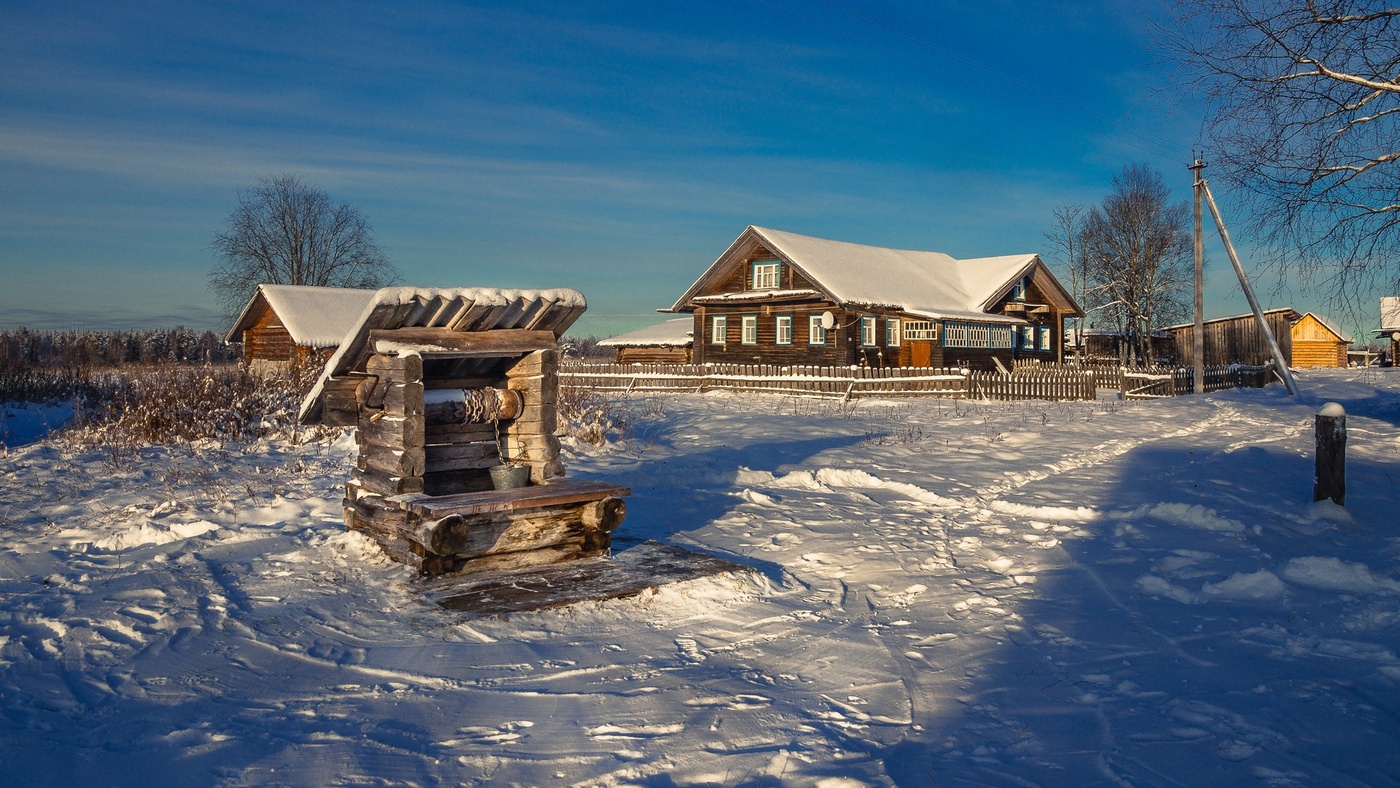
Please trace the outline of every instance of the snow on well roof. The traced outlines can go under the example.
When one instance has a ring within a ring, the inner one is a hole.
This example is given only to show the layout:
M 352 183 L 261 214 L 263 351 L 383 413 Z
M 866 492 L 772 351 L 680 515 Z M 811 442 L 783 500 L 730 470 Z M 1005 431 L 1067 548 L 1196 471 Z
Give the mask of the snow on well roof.
M 959 260 L 940 252 L 894 249 L 823 239 L 751 225 L 715 263 L 721 263 L 752 236 L 788 263 L 801 270 L 841 304 L 887 306 L 934 318 L 970 318 L 1021 323 L 1022 319 L 989 314 L 984 311 L 1019 278 L 1031 270 L 1039 258 L 1034 253 Z M 671 308 L 676 312 L 708 281 L 717 268 L 714 264 Z
M 662 323 L 619 335 L 611 338 L 599 341 L 597 345 L 606 347 L 629 346 L 686 346 L 692 344 L 693 332 L 693 320 L 689 317 L 668 320 Z
M 376 292 L 372 290 L 296 285 L 261 284 L 242 312 L 225 338 L 228 343 L 242 341 L 242 334 L 256 322 L 258 315 L 256 306 L 264 300 L 277 316 L 290 335 L 294 344 L 315 348 L 335 347 L 353 325 L 354 321 Z
M 362 370 L 371 352 L 368 339 L 370 330 L 408 328 L 444 328 L 461 332 L 507 329 L 549 330 L 557 337 L 563 334 L 586 309 L 586 299 L 579 291 L 568 288 L 532 290 L 471 287 L 465 288 L 388 287 L 374 292 L 343 337 L 337 350 L 330 358 L 317 382 L 302 403 L 299 417 L 304 424 L 319 420 L 325 384 L 331 378 Z

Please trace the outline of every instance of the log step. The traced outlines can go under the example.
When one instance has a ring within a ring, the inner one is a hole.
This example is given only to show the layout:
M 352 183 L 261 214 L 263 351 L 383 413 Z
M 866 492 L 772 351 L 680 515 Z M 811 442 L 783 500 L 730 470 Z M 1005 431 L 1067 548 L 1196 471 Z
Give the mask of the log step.
M 601 500 L 606 498 L 631 495 L 630 488 L 603 482 L 562 478 L 545 483 L 509 490 L 495 490 L 438 496 L 411 494 L 396 496 L 387 500 L 422 518 L 436 520 L 453 514 L 468 515 L 508 512 Z

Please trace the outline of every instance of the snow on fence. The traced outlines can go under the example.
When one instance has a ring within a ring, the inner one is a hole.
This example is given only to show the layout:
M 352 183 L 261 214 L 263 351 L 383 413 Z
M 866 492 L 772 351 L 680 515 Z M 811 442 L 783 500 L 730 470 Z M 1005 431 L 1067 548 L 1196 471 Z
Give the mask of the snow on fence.
M 1091 372 L 1048 367 L 1018 370 L 1010 377 L 993 372 L 975 372 L 959 368 L 874 368 L 721 364 L 701 365 L 640 365 L 564 363 L 559 370 L 561 385 L 604 391 L 649 392 L 709 391 L 714 390 L 770 393 L 848 399 L 867 397 L 931 397 L 1003 400 L 1030 399 L 1061 400 L 1094 400 L 1097 388 Z

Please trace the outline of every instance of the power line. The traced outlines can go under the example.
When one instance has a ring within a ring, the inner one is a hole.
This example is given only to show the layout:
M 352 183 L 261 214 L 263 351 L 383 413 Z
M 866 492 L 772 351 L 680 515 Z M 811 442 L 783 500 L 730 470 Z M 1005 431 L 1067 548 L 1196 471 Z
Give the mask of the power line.
M 1127 146 L 1155 155 L 1174 155 L 1187 152 L 1186 148 L 1167 139 L 1139 131 L 1121 121 L 1112 119 L 1011 76 L 995 70 L 967 57 L 914 36 L 894 26 L 843 6 L 831 0 L 822 0 L 827 6 L 894 34 L 924 48 L 977 69 L 1002 82 L 1013 85 L 1075 113 L 1137 138 L 1137 142 L 1097 127 L 1087 126 L 1069 117 L 1032 104 L 1017 96 L 974 81 L 851 32 L 800 13 L 770 0 L 756 0 L 797 18 L 915 65 L 942 75 L 1089 133 L 1100 134 Z

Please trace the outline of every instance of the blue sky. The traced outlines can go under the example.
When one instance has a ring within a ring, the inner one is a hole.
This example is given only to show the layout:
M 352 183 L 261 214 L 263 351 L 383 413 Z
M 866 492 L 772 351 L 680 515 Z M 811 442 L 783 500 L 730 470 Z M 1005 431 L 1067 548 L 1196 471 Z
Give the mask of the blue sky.
M 237 192 L 269 174 L 292 173 L 361 208 L 408 284 L 436 286 L 577 287 L 591 304 L 575 333 L 606 335 L 665 319 L 653 310 L 668 305 L 750 224 L 875 245 L 937 250 L 964 257 L 1041 251 L 1055 205 L 1099 202 L 1114 172 L 1133 160 L 1157 166 L 1190 199 L 1188 164 L 1200 118 L 1177 102 L 1169 68 L 1155 62 L 1150 25 L 1164 18 L 1159 2 L 829 3 L 810 0 L 716 0 L 661 3 L 412 3 L 401 8 L 357 3 L 70 3 L 9 1 L 0 14 L 0 327 L 219 327 L 223 321 L 206 286 L 211 240 L 232 210 Z M 1219 247 L 1212 244 L 1207 315 L 1247 312 Z M 1311 307 L 1305 294 L 1263 300 Z

